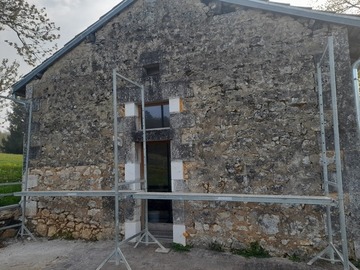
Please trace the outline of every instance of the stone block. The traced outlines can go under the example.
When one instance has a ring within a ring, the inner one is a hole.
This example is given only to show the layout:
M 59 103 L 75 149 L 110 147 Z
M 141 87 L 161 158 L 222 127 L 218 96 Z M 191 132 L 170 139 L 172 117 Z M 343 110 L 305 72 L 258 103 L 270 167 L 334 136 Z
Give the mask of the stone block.
M 48 232 L 48 226 L 46 224 L 42 223 L 38 223 L 36 226 L 36 231 L 40 236 L 45 237 L 47 236 Z
M 90 240 L 92 235 L 92 233 L 91 229 L 83 229 L 81 232 L 81 238 L 86 240 Z
M 176 243 L 180 244 L 185 246 L 186 244 L 186 236 L 189 234 L 186 231 L 185 225 L 177 224 L 178 225 L 173 225 L 173 242 Z
M 49 226 L 48 228 L 47 235 L 48 237 L 52 237 L 56 235 L 57 231 L 57 227 L 55 226 Z
M 184 172 L 183 165 L 183 161 L 179 160 L 175 160 L 177 161 L 171 161 L 171 179 L 173 180 L 177 180 L 184 179 Z
M 31 201 L 27 201 L 26 208 L 26 214 L 28 217 L 32 217 L 36 216 L 38 209 L 37 205 L 39 204 L 35 201 L 29 200 Z
M 13 238 L 17 235 L 18 231 L 18 229 L 15 229 L 14 228 L 5 230 L 1 233 L 0 234 L 0 239 L 4 239 Z

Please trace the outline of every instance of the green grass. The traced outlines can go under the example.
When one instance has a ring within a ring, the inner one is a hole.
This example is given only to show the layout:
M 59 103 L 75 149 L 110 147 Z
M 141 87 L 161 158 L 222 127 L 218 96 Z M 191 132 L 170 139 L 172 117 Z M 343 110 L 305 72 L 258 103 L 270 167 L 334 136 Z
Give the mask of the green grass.
M 10 154 L 0 153 L 0 183 L 20 182 L 22 177 L 22 167 L 23 157 L 22 155 Z M 19 203 L 20 197 L 10 196 L 5 197 L 0 197 L 0 207 L 3 206 Z M 21 191 L 21 184 L 16 184 L 18 185 L 0 186 L 0 194 L 16 192 L 17 191 Z
M 295 254 L 293 254 L 289 256 L 288 255 L 288 259 L 294 262 L 301 262 L 302 261 L 301 257 L 294 253 Z
M 355 267 L 359 268 L 360 266 L 360 260 L 350 260 L 354 265 Z
M 192 246 L 188 245 L 185 246 L 181 244 L 177 243 L 172 243 L 171 248 L 173 250 L 177 252 L 189 252 L 191 250 Z
M 233 249 L 230 251 L 234 254 L 239 255 L 246 257 L 266 258 L 270 257 L 270 254 L 257 242 L 252 242 L 248 248 L 244 249 Z

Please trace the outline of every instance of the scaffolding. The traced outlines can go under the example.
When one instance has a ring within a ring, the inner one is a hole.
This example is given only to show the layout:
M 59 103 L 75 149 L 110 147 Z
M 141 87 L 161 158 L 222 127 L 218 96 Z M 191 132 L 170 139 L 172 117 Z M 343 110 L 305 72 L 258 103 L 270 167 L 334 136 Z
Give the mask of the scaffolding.
M 25 161 L 23 169 L 24 176 L 21 181 L 17 182 L 12 182 L 4 183 L 0 184 L 0 186 L 12 186 L 22 184 L 22 190 L 28 191 L 28 180 L 29 158 L 29 154 L 31 134 L 31 129 L 32 117 L 33 105 L 31 100 L 21 100 L 6 96 L 0 96 L 3 99 L 12 101 L 25 107 L 26 111 L 28 112 L 27 131 L 26 133 L 27 135 L 25 143 Z M 27 201 L 27 197 L 25 196 L 21 196 L 21 200 L 19 204 L 17 204 L 0 207 L 0 211 L 3 211 L 16 208 L 20 205 L 21 209 L 21 223 L 5 226 L 0 227 L 0 231 L 20 227 L 18 235 L 22 237 L 26 236 L 26 235 L 30 237 L 34 240 L 36 240 L 34 236 L 26 226 L 25 223 L 25 212 Z M 4 193 L 0 194 L 0 197 L 12 196 L 16 196 L 15 192 L 10 193 Z
M 341 155 L 340 142 L 337 97 L 337 93 L 334 46 L 334 38 L 329 36 L 327 45 L 317 64 L 317 87 L 319 99 L 321 138 L 321 156 L 323 171 L 323 180 L 325 196 L 330 196 L 330 187 L 333 187 L 335 192 L 337 193 L 337 199 L 339 215 L 340 229 L 342 248 L 342 253 L 335 247 L 333 240 L 333 236 L 331 212 L 330 206 L 326 206 L 326 222 L 328 233 L 328 246 L 308 263 L 310 265 L 318 259 L 328 259 L 321 256 L 325 255 L 329 255 L 331 263 L 335 261 L 334 256 L 334 251 L 344 265 L 344 269 L 349 269 L 350 265 L 353 269 L 357 269 L 348 259 L 349 254 L 346 227 L 345 212 L 343 186 Z M 327 122 L 324 110 L 324 99 L 323 94 L 326 89 L 326 85 L 324 81 L 323 74 L 327 69 L 328 77 L 330 84 L 329 88 L 331 96 L 332 120 L 335 154 L 336 176 L 332 181 L 329 176 L 327 153 L 326 136 L 325 127 Z
M 28 191 L 25 184 L 25 190 L 14 194 L 24 198 L 28 196 L 70 196 L 115 197 L 115 237 L 114 235 L 115 249 L 96 269 L 99 270 L 115 255 L 115 264 L 124 263 L 127 269 L 132 269 L 121 251 L 120 246 L 125 243 L 137 237 L 141 238 L 136 242 L 135 247 L 140 243 L 148 244 L 153 243 L 159 245 L 159 251 L 168 252 L 152 234 L 148 231 L 148 221 L 147 200 L 178 200 L 182 201 L 189 200 L 233 202 L 246 202 L 278 204 L 299 204 L 320 205 L 326 207 L 326 220 L 327 238 L 328 246 L 311 260 L 307 263 L 311 265 L 319 259 L 329 260 L 331 263 L 340 262 L 343 264 L 344 270 L 357 269 L 349 260 L 348 244 L 347 240 L 344 205 L 344 198 L 341 167 L 340 148 L 339 127 L 337 105 L 336 82 L 334 51 L 334 41 L 333 37 L 329 37 L 324 51 L 321 58 L 317 64 L 317 87 L 319 100 L 320 116 L 321 140 L 321 156 L 323 171 L 324 196 L 267 195 L 243 194 L 186 193 L 158 192 L 147 192 L 146 135 L 144 105 L 145 107 L 144 86 L 133 81 L 120 74 L 114 69 L 112 74 L 113 84 L 114 140 L 114 190 L 86 191 L 69 190 L 63 191 Z M 123 80 L 136 86 L 140 89 L 141 93 L 142 125 L 144 154 L 144 181 L 136 182 L 128 182 L 124 185 L 135 183 L 144 183 L 144 190 L 120 190 L 119 187 L 123 183 L 119 183 L 118 136 L 118 129 L 117 82 L 118 77 Z M 130 197 L 143 200 L 145 205 L 145 228 L 139 233 L 120 242 L 119 235 L 120 220 L 119 211 L 119 201 L 126 197 Z M 326 121 L 325 117 L 323 95 L 324 87 L 322 75 L 326 66 L 329 68 L 330 87 L 332 106 L 332 122 L 334 137 L 336 172 L 336 176 L 334 180 L 330 180 L 328 174 L 328 167 L 326 138 L 325 129 Z M 337 208 L 339 213 L 342 252 L 334 244 L 332 224 L 332 208 Z M 334 187 L 337 196 L 331 196 L 330 187 Z M 25 176 L 25 182 L 27 182 L 28 173 L 26 171 Z M 30 128 L 28 131 L 28 144 L 30 137 Z M 22 212 L 25 216 L 25 207 Z M 27 161 L 29 153 L 27 150 Z M 153 241 L 148 241 L 150 237 Z M 339 259 L 334 259 L 336 255 Z

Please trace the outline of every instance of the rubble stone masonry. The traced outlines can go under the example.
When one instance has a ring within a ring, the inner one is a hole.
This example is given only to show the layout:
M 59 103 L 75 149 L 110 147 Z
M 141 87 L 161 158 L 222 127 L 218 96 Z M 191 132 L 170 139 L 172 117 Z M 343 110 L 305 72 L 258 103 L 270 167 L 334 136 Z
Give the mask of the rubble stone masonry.
M 355 116 L 350 76 L 350 64 L 347 28 L 309 19 L 298 18 L 211 1 L 187 0 L 179 1 L 157 0 L 137 1 L 95 33 L 52 65 L 41 77 L 27 85 L 35 104 L 31 145 L 30 173 L 37 182 L 33 190 L 90 190 L 111 189 L 113 185 L 112 69 L 116 67 L 120 73 L 146 86 L 146 102 L 166 101 L 172 98 L 181 98 L 182 112 L 170 115 L 170 132 L 166 135 L 171 141 L 171 160 L 182 160 L 184 167 L 183 190 L 188 192 L 323 195 L 320 159 L 319 122 L 315 75 L 315 60 L 324 50 L 329 35 L 334 35 L 339 94 L 339 107 L 346 192 L 353 196 L 359 188 L 355 182 L 356 169 L 352 158 L 358 151 Z M 208 202 L 186 202 L 182 211 L 188 243 L 207 245 L 213 241 L 230 248 L 237 248 L 257 241 L 274 254 L 315 253 L 325 246 L 324 206 L 278 205 Z M 113 227 L 113 201 L 108 198 L 45 198 L 36 198 L 35 212 L 28 220 L 40 235 L 51 236 L 68 234 L 75 238 L 96 239 L 112 237 Z M 136 133 L 139 129 L 137 117 L 124 117 L 124 102 L 141 103 L 139 90 L 119 81 L 119 146 L 121 167 L 127 162 L 140 163 L 136 148 Z M 359 237 L 358 207 L 349 200 L 347 206 L 352 247 Z M 147 76 L 144 66 L 155 63 L 159 65 L 159 75 Z M 125 217 L 133 214 L 124 210 Z

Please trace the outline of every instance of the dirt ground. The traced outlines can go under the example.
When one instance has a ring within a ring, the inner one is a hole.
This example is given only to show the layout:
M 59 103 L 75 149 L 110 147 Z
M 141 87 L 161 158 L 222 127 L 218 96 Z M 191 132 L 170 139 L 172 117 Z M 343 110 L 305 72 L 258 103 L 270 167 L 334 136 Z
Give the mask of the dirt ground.
M 297 263 L 281 258 L 272 258 L 264 259 L 246 258 L 228 253 L 223 253 L 197 248 L 192 248 L 190 252 L 179 252 L 172 250 L 166 254 L 155 252 L 157 246 L 152 244 L 147 246 L 141 243 L 136 249 L 133 244 L 129 243 L 121 246 L 121 250 L 130 266 L 132 270 L 143 269 L 181 270 L 186 269 L 203 270 L 228 270 L 232 269 L 243 270 L 304 270 L 308 269 L 323 270 L 333 270 L 344 269 L 341 265 L 332 265 L 326 262 L 317 262 L 312 266 L 308 266 L 305 262 Z M 14 270 L 40 270 L 44 269 L 59 270 L 85 270 L 96 269 L 115 249 L 115 245 L 113 241 L 102 241 L 94 242 L 38 239 L 37 241 L 19 240 L 13 240 L 6 242 L 0 250 L 0 269 L 5 270 L 9 269 Z M 125 263 L 121 262 L 116 266 L 114 259 L 110 259 L 108 263 L 104 265 L 103 270 L 126 269 Z M 170 244 L 163 244 L 168 247 Z

